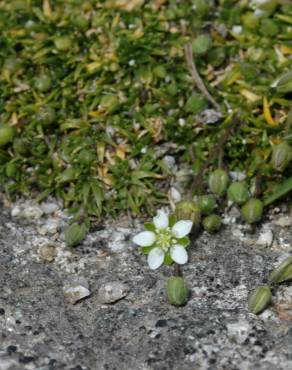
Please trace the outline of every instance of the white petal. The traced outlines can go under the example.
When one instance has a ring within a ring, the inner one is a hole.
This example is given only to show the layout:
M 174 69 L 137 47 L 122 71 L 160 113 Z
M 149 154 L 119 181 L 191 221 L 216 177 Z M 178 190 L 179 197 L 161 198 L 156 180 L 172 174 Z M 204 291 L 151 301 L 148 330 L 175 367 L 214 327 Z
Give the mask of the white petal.
M 182 238 L 189 234 L 191 231 L 193 223 L 189 220 L 179 220 L 172 228 L 172 232 L 176 238 Z
M 153 222 L 157 230 L 158 229 L 163 229 L 168 227 L 169 222 L 168 215 L 162 210 L 158 210 L 157 215 L 153 218 Z
M 154 232 L 150 231 L 143 231 L 138 234 L 133 238 L 133 242 L 138 245 L 144 247 L 153 245 L 153 244 L 155 241 L 156 237 Z
M 164 260 L 164 251 L 160 248 L 153 248 L 148 255 L 148 264 L 150 268 L 150 269 L 154 270 L 160 267 L 162 264 Z
M 179 245 L 174 245 L 170 250 L 170 254 L 173 261 L 179 264 L 185 264 L 188 260 L 188 256 L 187 252 L 185 248 Z

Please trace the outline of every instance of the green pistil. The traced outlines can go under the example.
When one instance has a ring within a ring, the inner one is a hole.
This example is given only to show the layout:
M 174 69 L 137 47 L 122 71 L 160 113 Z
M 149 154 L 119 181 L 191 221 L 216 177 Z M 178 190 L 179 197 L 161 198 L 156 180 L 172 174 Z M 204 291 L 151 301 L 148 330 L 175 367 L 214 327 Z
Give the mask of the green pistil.
M 156 242 L 157 246 L 161 248 L 166 252 L 171 245 L 173 236 L 170 230 L 170 228 L 165 228 L 167 229 L 159 230 L 159 232 L 157 234 Z

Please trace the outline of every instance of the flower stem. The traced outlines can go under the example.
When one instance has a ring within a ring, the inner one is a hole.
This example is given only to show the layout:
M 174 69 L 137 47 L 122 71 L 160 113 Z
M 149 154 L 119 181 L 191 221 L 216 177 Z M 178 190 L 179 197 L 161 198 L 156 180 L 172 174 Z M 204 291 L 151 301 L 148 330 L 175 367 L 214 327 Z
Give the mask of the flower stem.
M 183 274 L 181 270 L 180 265 L 179 265 L 175 263 L 174 266 L 174 276 L 181 277 L 183 276 Z

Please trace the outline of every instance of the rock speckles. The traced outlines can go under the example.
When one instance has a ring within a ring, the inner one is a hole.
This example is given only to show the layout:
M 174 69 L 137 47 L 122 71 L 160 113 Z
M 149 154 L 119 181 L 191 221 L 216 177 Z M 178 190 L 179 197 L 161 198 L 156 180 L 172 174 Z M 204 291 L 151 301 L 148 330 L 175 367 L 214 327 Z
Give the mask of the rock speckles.
M 233 222 L 223 226 L 220 232 L 211 236 L 203 232 L 189 248 L 190 263 L 182 267 L 191 294 L 189 302 L 182 308 L 171 307 L 167 302 L 164 289 L 167 278 L 172 274 L 172 267 L 163 267 L 153 273 L 147 266 L 146 258 L 131 241 L 133 236 L 143 229 L 142 221 L 125 218 L 117 221 L 104 220 L 87 237 L 82 246 L 71 249 L 66 247 L 61 233 L 69 219 L 67 211 L 56 207 L 44 207 L 28 201 L 24 202 L 18 201 L 19 210 L 32 206 L 40 207 L 42 214 L 40 218 L 25 218 L 16 208 L 11 218 L 11 210 L 0 209 L 0 369 L 13 370 L 138 370 L 251 370 L 288 370 L 292 368 L 291 357 L 292 325 L 292 283 L 281 284 L 274 297 L 273 305 L 257 317 L 247 311 L 247 298 L 250 291 L 256 286 L 264 283 L 271 270 L 292 253 L 292 237 L 289 223 L 279 225 L 274 222 L 285 216 L 280 210 L 270 213 L 262 225 L 258 226 L 254 232 L 231 212 L 230 216 Z M 266 230 L 271 230 L 275 236 L 271 247 L 255 244 L 259 237 Z M 39 230 L 49 220 L 57 220 L 59 230 L 53 234 L 40 235 Z M 74 297 L 69 304 L 64 294 L 66 290 Z M 76 301 L 75 293 L 79 290 L 79 297 L 87 295 L 86 299 Z M 113 282 L 118 283 L 118 290 L 112 290 Z M 99 300 L 102 289 L 105 299 Z M 59 204 L 50 199 L 51 204 Z

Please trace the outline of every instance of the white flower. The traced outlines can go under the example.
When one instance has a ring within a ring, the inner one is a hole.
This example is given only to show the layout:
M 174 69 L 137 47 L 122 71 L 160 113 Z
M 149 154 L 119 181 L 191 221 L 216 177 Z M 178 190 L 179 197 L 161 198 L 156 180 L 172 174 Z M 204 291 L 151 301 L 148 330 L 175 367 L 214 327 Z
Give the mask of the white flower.
M 188 256 L 185 248 L 188 243 L 188 239 L 180 240 L 187 236 L 191 231 L 193 222 L 189 220 L 181 220 L 177 222 L 171 227 L 169 225 L 169 217 L 163 210 L 159 210 L 153 220 L 152 231 L 142 231 L 133 238 L 134 243 L 142 247 L 152 247 L 148 255 L 148 259 L 147 259 L 149 267 L 154 270 L 160 267 L 164 261 L 167 252 L 173 261 L 179 264 L 185 264 L 188 260 Z

